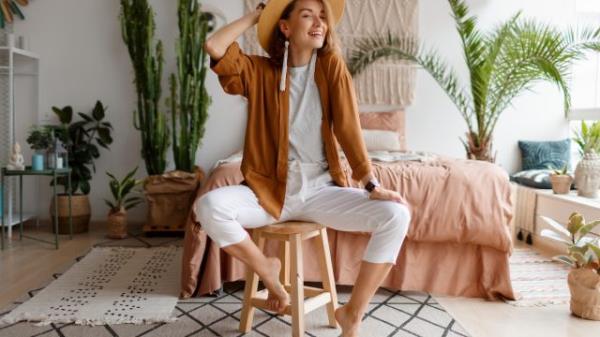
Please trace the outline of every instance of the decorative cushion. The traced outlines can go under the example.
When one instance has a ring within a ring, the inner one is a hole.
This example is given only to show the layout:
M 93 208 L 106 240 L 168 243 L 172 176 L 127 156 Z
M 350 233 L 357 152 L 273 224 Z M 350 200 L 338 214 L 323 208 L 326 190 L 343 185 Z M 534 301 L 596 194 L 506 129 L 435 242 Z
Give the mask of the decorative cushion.
M 550 178 L 550 174 L 552 173 L 552 170 L 546 169 L 535 169 L 533 170 L 526 170 L 518 172 L 510 176 L 510 180 L 515 182 L 519 184 L 535 188 L 546 189 L 552 189 Z
M 570 170 L 570 138 L 558 141 L 519 141 L 518 143 L 522 156 L 522 170 L 543 169 L 558 169 L 563 168 L 566 164 Z
M 380 112 L 363 112 L 359 113 L 361 128 L 368 130 L 380 130 L 396 132 L 400 143 L 400 151 L 406 151 L 405 130 L 404 110 L 396 110 L 398 111 Z
M 401 151 L 401 146 L 398 135 L 395 131 L 373 130 L 367 130 L 363 129 L 362 132 L 366 147 L 368 152 L 375 151 Z

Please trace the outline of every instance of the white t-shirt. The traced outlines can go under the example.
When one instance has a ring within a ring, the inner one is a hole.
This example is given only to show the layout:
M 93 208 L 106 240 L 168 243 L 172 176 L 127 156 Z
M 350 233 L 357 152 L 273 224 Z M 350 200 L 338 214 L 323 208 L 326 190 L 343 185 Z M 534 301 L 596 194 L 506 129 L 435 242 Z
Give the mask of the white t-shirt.
M 309 64 L 299 67 L 289 67 L 290 80 L 289 95 L 289 140 L 288 165 L 289 169 L 288 188 L 289 193 L 301 192 L 305 188 L 312 188 L 330 184 L 332 179 L 329 173 L 321 131 L 322 119 L 322 108 L 319 91 L 314 78 L 316 59 L 316 51 L 314 51 Z

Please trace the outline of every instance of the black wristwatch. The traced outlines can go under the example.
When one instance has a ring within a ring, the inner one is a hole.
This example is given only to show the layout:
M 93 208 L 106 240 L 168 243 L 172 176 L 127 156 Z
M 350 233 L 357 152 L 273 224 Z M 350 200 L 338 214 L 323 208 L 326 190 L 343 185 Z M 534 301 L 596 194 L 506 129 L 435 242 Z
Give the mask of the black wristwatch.
M 366 185 L 365 184 L 365 188 L 370 194 L 376 187 L 380 186 L 380 184 L 376 179 L 370 179 Z

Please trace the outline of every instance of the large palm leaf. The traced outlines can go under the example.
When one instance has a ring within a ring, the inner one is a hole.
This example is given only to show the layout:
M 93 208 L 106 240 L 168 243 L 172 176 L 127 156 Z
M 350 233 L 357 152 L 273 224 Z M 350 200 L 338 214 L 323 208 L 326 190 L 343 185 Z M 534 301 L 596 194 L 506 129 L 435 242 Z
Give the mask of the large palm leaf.
M 465 2 L 461 0 L 448 0 L 462 45 L 465 62 L 469 72 L 469 86 L 462 86 L 454 71 L 445 65 L 440 56 L 434 51 L 425 49 L 409 39 L 397 38 L 391 35 L 370 37 L 359 41 L 349 63 L 350 72 L 357 75 L 372 63 L 382 58 L 409 60 L 418 64 L 432 76 L 445 91 L 460 112 L 468 127 L 467 137 L 463 141 L 469 158 L 494 161 L 494 157 L 491 152 L 491 142 L 493 131 L 501 114 L 522 91 L 531 89 L 537 81 L 546 81 L 556 84 L 564 98 L 564 108 L 568 109 L 570 105 L 570 92 L 568 82 L 572 62 L 582 57 L 586 49 L 600 50 L 600 29 L 562 32 L 548 25 L 522 19 L 520 12 L 488 33 L 482 33 L 477 28 L 477 18 L 470 15 Z

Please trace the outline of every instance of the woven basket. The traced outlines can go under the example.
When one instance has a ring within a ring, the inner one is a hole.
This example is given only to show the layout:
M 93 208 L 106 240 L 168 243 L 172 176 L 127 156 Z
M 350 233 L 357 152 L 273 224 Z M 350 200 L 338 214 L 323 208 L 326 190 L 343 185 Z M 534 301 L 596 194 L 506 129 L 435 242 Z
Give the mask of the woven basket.
M 91 214 L 91 209 L 89 199 L 87 195 L 73 195 L 71 198 L 72 201 L 71 206 L 73 230 L 73 233 L 81 233 L 89 231 L 89 225 Z M 69 234 L 69 203 L 67 195 L 60 195 L 57 197 L 58 201 L 58 234 Z M 50 212 L 52 223 L 52 230 L 54 233 L 55 223 L 54 225 L 55 203 L 55 198 L 53 198 L 50 207 Z

